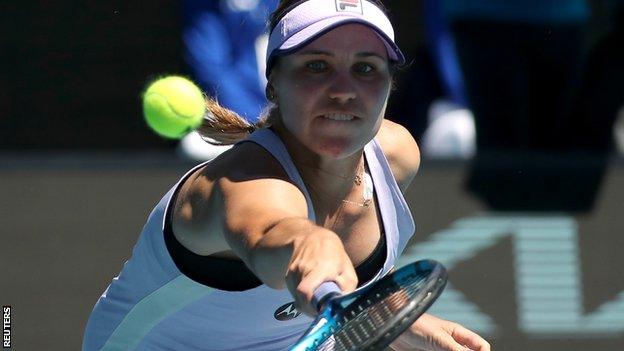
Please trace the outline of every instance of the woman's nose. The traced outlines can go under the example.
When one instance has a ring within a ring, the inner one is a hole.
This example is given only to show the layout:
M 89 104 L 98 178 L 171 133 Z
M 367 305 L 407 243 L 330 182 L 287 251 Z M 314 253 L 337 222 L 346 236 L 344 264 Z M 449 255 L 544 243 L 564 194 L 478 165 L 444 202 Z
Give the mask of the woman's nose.
M 350 74 L 345 72 L 336 72 L 330 84 L 329 91 L 329 98 L 333 100 L 341 103 L 345 103 L 356 98 L 356 91 Z

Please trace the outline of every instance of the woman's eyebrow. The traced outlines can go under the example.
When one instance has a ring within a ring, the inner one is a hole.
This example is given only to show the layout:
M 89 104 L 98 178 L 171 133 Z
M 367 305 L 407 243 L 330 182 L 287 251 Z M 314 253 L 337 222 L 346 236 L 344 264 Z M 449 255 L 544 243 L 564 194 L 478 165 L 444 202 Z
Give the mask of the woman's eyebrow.
M 383 56 L 377 53 L 373 52 L 361 52 L 356 54 L 357 57 L 365 58 L 370 57 L 376 57 L 383 60 L 385 59 Z

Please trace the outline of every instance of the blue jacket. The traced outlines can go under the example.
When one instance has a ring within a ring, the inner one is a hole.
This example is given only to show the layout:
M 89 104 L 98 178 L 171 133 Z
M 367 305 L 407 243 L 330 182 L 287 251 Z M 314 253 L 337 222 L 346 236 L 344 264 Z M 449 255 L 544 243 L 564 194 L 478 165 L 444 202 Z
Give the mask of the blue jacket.
M 264 71 L 265 42 L 268 16 L 277 5 L 277 0 L 185 0 L 183 12 L 183 40 L 185 47 L 185 59 L 191 69 L 193 77 L 207 93 L 217 98 L 221 105 L 235 111 L 251 122 L 256 121 L 266 104 L 264 89 L 265 84 Z

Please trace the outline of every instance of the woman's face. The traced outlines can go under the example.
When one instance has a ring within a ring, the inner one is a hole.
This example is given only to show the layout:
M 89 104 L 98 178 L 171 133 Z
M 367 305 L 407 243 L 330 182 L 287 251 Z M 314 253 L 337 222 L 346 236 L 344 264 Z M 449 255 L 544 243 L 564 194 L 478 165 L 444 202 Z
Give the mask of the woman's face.
M 381 124 L 390 92 L 392 79 L 385 45 L 372 29 L 360 24 L 347 24 L 334 29 L 318 38 L 293 54 L 282 57 L 273 70 L 270 81 L 274 88 L 281 116 L 281 122 L 288 133 L 310 150 L 322 157 L 342 158 L 352 154 L 359 150 L 375 136 Z

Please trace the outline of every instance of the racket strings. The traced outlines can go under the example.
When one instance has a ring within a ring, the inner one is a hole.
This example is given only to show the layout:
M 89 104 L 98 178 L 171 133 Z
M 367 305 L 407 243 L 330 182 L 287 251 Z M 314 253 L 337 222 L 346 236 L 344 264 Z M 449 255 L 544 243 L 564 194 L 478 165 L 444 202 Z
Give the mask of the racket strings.
M 324 351 L 344 351 L 359 350 L 363 346 L 371 342 L 372 338 L 378 334 L 380 329 L 405 308 L 422 289 L 424 285 L 422 277 L 411 275 L 403 278 L 394 285 L 387 286 L 382 290 L 373 295 L 373 302 L 369 299 L 358 305 L 354 306 L 346 312 L 336 330 L 331 331 L 334 335 L 323 342 L 317 350 Z

